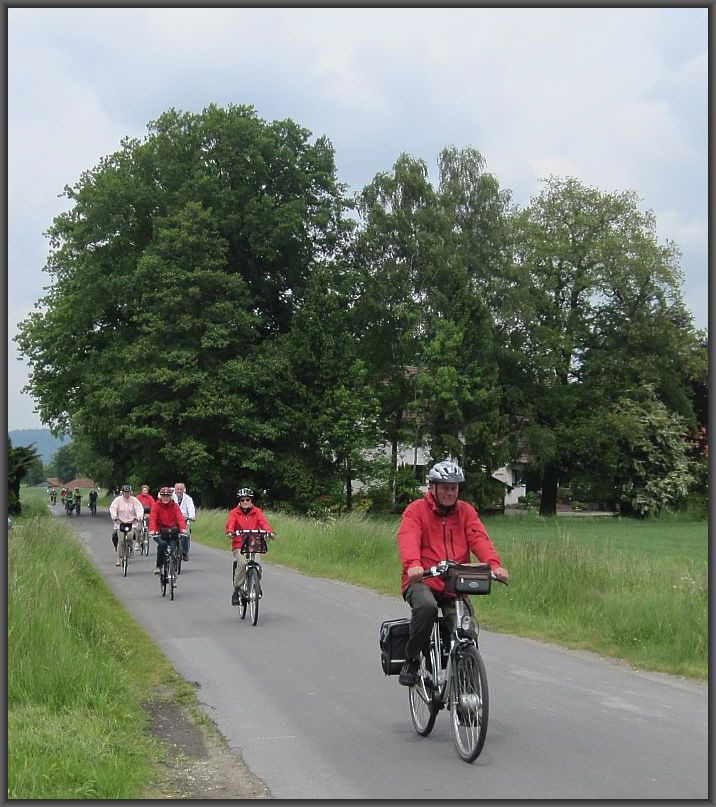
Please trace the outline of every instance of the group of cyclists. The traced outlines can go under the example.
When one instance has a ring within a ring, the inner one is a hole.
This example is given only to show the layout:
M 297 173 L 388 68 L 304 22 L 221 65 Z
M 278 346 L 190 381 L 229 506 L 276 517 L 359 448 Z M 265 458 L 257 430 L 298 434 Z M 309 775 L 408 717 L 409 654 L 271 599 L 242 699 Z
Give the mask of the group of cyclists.
M 60 490 L 60 498 L 62 506 L 64 507 L 68 514 L 75 512 L 79 515 L 81 508 L 82 494 L 79 486 L 71 490 L 63 486 Z M 98 492 L 96 488 L 92 488 L 89 492 L 88 497 L 88 501 L 90 512 L 94 515 L 96 512 L 98 497 Z M 54 506 L 57 502 L 57 488 L 49 485 L 46 491 L 51 505 Z
M 141 524 L 158 546 L 154 574 L 159 575 L 163 566 L 169 541 L 179 542 L 182 560 L 187 562 L 190 558 L 191 526 L 196 517 L 196 509 L 193 499 L 186 491 L 186 484 L 178 481 L 172 486 L 165 485 L 159 488 L 156 499 L 151 495 L 149 485 L 142 485 L 141 492 L 134 496 L 131 485 L 125 484 L 110 505 L 109 514 L 113 524 L 112 540 L 116 554 L 115 566 L 122 566 L 125 553 L 138 549 L 137 531 Z M 247 559 L 241 552 L 242 538 L 237 532 L 256 529 L 263 530 L 273 537 L 274 531 L 263 512 L 254 502 L 254 491 L 246 486 L 237 491 L 238 505 L 229 512 L 225 527 L 225 535 L 231 539 L 232 551 L 234 562 L 232 605 L 239 605 L 244 582 Z M 119 532 L 123 526 L 131 528 L 132 537 L 129 542 L 119 541 Z
M 458 463 L 446 460 L 433 465 L 428 474 L 428 490 L 423 497 L 409 504 L 403 513 L 397 536 L 398 547 L 402 568 L 401 588 L 404 599 L 411 609 L 410 633 L 406 648 L 407 659 L 399 677 L 400 684 L 412 686 L 416 679 L 419 653 L 427 640 L 438 607 L 447 615 L 454 607 L 454 596 L 447 593 L 440 578 L 423 579 L 424 570 L 447 558 L 459 563 L 468 563 L 471 551 L 481 562 L 489 564 L 496 578 L 506 581 L 509 576 L 474 507 L 459 498 L 460 485 L 466 480 Z M 109 511 L 114 527 L 112 539 L 117 556 L 116 565 L 121 567 L 126 545 L 117 539 L 121 524 L 131 524 L 133 548 L 137 548 L 137 528 L 142 525 L 157 545 L 155 575 L 160 574 L 169 540 L 179 541 L 183 561 L 189 561 L 191 525 L 196 518 L 196 508 L 182 481 L 171 486 L 163 485 L 154 499 L 147 484 L 141 486 L 141 492 L 134 496 L 131 485 L 125 484 L 110 506 Z M 242 530 L 264 530 L 272 537 L 275 533 L 264 513 L 254 502 L 254 491 L 246 486 L 237 491 L 237 505 L 229 511 L 224 534 L 230 539 L 234 565 L 232 605 L 239 605 L 244 581 L 247 559 L 242 553 Z M 79 495 L 78 488 L 73 493 L 63 488 L 61 496 Z

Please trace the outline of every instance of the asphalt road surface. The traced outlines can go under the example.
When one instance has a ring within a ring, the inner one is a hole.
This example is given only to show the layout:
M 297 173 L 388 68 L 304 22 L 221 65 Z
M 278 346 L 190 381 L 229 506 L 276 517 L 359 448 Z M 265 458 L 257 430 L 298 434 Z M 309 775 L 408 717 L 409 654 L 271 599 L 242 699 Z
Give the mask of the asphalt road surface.
M 461 762 L 453 747 L 447 712 L 440 712 L 432 734 L 425 739 L 414 733 L 409 716 L 407 690 L 383 675 L 379 662 L 378 627 L 382 620 L 410 614 L 404 602 L 350 585 L 304 575 L 272 563 L 266 554 L 258 625 L 254 627 L 231 607 L 231 553 L 193 543 L 190 562 L 184 564 L 174 603 L 160 596 L 158 579 L 151 574 L 156 556 L 134 558 L 125 579 L 114 563 L 110 522 L 106 511 L 93 518 L 85 514 L 68 522 L 86 545 L 93 561 L 132 615 L 147 629 L 182 676 L 198 684 L 198 697 L 230 744 L 269 788 L 274 798 L 451 799 L 455 798 L 524 799 L 707 799 L 707 685 L 680 678 L 634 671 L 620 663 L 534 641 L 482 631 L 480 641 L 490 687 L 490 721 L 484 751 L 472 765 Z

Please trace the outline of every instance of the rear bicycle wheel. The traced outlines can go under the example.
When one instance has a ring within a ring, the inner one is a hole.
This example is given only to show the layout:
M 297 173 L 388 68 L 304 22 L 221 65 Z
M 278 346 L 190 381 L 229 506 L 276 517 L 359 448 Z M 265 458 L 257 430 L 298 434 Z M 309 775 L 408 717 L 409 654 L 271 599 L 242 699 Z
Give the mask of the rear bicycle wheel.
M 249 569 L 247 573 L 246 588 L 248 603 L 250 617 L 253 626 L 257 625 L 259 609 L 259 599 L 260 593 L 257 573 L 255 569 Z
M 422 736 L 428 736 L 433 729 L 439 708 L 436 697 L 436 692 L 432 677 L 427 668 L 424 656 L 421 652 L 417 684 L 410 686 L 408 690 L 411 721 L 416 732 Z
M 482 750 L 486 736 L 489 714 L 489 700 L 486 670 L 483 661 L 475 645 L 456 649 L 453 661 L 450 685 L 450 713 L 453 738 L 458 755 L 466 762 L 471 763 L 478 757 Z

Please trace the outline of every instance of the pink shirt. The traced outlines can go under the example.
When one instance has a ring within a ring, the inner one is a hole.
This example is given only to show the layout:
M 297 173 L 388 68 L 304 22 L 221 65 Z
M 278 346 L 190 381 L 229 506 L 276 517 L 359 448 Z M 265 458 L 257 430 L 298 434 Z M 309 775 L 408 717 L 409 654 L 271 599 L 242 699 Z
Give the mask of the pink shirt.
M 112 501 L 109 510 L 110 516 L 113 521 L 118 521 L 128 523 L 135 521 L 142 521 L 144 513 L 143 506 L 136 497 L 132 496 L 126 498 L 121 494 Z

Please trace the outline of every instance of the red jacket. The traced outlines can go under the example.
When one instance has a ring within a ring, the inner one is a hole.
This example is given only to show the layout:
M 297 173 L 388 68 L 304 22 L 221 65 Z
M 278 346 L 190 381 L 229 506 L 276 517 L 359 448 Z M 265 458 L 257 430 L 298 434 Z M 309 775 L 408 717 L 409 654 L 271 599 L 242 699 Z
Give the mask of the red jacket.
M 180 532 L 186 532 L 187 528 L 186 521 L 177 504 L 172 500 L 166 503 L 158 500 L 153 503 L 149 518 L 149 532 L 158 532 L 162 529 L 170 529 L 174 527 L 178 528 Z
M 258 507 L 254 506 L 246 513 L 238 506 L 229 512 L 224 533 L 232 533 L 238 530 L 245 530 L 258 529 L 273 532 L 273 529 L 267 520 L 262 510 Z M 232 549 L 240 549 L 242 544 L 242 538 L 238 536 L 232 535 Z
M 408 585 L 407 570 L 412 567 L 421 566 L 426 569 L 442 560 L 451 560 L 461 563 L 470 563 L 470 549 L 480 562 L 489 563 L 492 569 L 502 566 L 500 558 L 473 506 L 459 499 L 452 513 L 442 517 L 437 510 L 437 505 L 429 491 L 424 497 L 409 504 L 404 511 L 397 535 L 398 547 L 403 570 L 400 589 L 404 592 Z M 445 584 L 441 578 L 428 578 L 423 582 L 439 593 L 444 592 Z
M 155 502 L 155 500 L 150 494 L 146 493 L 140 493 L 135 496 L 140 502 L 144 508 L 150 510 Z

